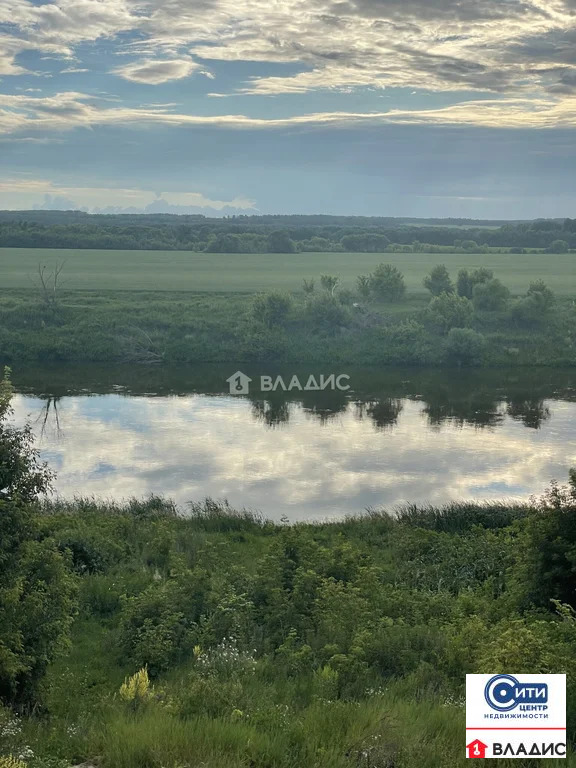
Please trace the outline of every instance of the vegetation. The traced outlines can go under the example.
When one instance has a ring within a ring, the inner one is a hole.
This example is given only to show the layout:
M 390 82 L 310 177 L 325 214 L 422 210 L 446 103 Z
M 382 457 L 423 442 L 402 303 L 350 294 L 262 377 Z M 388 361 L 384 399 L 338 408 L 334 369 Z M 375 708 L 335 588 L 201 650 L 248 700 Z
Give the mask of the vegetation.
M 455 250 L 470 253 L 483 253 L 491 248 L 512 249 L 516 254 L 531 249 L 543 249 L 550 253 L 563 254 L 576 247 L 576 219 L 511 222 L 477 222 L 469 220 L 417 220 L 369 217 L 321 216 L 236 216 L 218 219 L 195 215 L 186 216 L 166 215 L 92 215 L 76 211 L 0 211 L 0 244 L 7 247 L 26 248 L 180 250 L 213 253 L 261 253 L 334 252 L 380 253 L 396 251 L 449 253 Z
M 30 433 L 8 424 L 11 389 L 8 371 L 0 387 L 0 472 L 4 490 L 0 511 L 0 767 L 5 768 L 63 768 L 87 760 L 105 768 L 178 768 L 207 765 L 217 768 L 391 768 L 439 768 L 462 765 L 464 674 L 502 669 L 533 673 L 570 673 L 576 662 L 576 592 L 573 569 L 576 540 L 576 470 L 565 487 L 554 482 L 542 498 L 527 505 L 452 504 L 444 508 L 406 506 L 393 515 L 380 509 L 338 522 L 285 526 L 208 499 L 181 514 L 170 502 L 156 497 L 117 504 L 85 499 L 48 501 L 42 494 L 51 479 L 30 442 Z M 568 674 L 568 740 L 576 738 L 576 681 Z M 572 752 L 565 765 L 576 765 Z
M 383 263 L 348 287 L 338 275 L 322 274 L 317 278 L 304 279 L 298 292 L 275 290 L 254 294 L 195 293 L 85 292 L 65 290 L 59 285 L 46 302 L 44 291 L 7 291 L 0 295 L 0 350 L 5 361 L 107 361 L 135 363 L 231 362 L 325 363 L 337 360 L 352 364 L 471 365 L 573 365 L 576 361 L 576 314 L 573 301 L 555 294 L 542 280 L 533 280 L 525 294 L 515 297 L 490 269 L 460 270 L 455 289 L 450 273 L 443 264 L 429 273 L 430 300 L 407 292 L 405 276 L 396 265 Z
M 8 684 L 0 690 L 0 767 L 63 768 L 89 759 L 104 768 L 174 768 L 207 765 L 217 768 L 391 768 L 441 768 L 464 765 L 464 674 L 502 669 L 519 672 L 566 673 L 576 664 L 576 595 L 572 559 L 576 542 L 576 471 L 566 487 L 553 483 L 543 497 L 528 505 L 453 504 L 444 508 L 407 506 L 393 515 L 379 509 L 339 522 L 283 526 L 210 500 L 190 506 L 185 515 L 160 498 L 117 504 L 78 498 L 73 502 L 39 500 L 29 479 L 45 473 L 21 432 L 21 441 L 9 504 L 14 514 L 0 517 L 17 535 L 2 536 L 0 552 L 4 560 L 0 597 L 19 617 L 17 660 L 44 635 L 40 666 L 34 666 L 34 685 Z M 33 571 L 42 575 L 42 600 L 14 587 L 33 552 L 43 552 Z M 568 739 L 576 738 L 576 682 L 568 675 Z M 0 667 L 5 677 L 7 650 L 13 646 L 14 626 L 3 621 L 0 628 Z M 14 433 L 3 420 L 0 445 L 14 446 Z M 4 476 L 13 462 L 1 459 Z M 9 389 L 4 385 L 3 402 L 7 408 Z M 17 487 L 30 488 L 29 495 L 16 493 Z M 565 764 L 576 765 L 571 753 Z

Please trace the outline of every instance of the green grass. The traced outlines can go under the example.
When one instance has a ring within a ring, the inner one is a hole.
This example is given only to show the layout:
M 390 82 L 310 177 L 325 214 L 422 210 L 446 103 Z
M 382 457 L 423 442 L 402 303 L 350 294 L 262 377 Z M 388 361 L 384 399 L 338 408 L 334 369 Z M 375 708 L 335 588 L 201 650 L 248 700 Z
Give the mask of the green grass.
M 67 289 L 250 292 L 278 289 L 289 291 L 301 289 L 302 278 L 318 278 L 322 274 L 339 275 L 344 287 L 353 288 L 357 275 L 368 273 L 378 264 L 384 262 L 397 265 L 404 274 L 409 292 L 423 292 L 422 279 L 434 264 L 445 263 L 455 279 L 459 268 L 489 267 L 516 294 L 525 293 L 531 280 L 542 279 L 558 294 L 569 295 L 576 293 L 576 256 L 572 254 L 425 254 L 304 253 L 290 254 L 213 254 L 171 251 L 132 251 L 28 249 L 4 248 L 0 251 L 0 285 L 4 288 L 31 288 L 39 264 L 45 264 L 49 269 L 57 262 L 67 261 L 62 277 Z

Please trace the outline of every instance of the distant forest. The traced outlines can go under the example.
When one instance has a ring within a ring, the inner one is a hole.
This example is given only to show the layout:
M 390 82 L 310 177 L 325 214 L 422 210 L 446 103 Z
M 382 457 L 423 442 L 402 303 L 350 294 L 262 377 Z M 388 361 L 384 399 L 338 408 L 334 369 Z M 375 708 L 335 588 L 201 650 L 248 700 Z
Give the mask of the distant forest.
M 576 248 L 576 219 L 543 219 L 511 222 L 458 219 L 412 219 L 369 217 L 348 217 L 317 215 L 207 217 L 200 215 L 139 214 L 100 215 L 74 211 L 0 211 L 0 247 L 165 250 L 184 250 L 213 253 L 369 252 L 448 252 L 452 250 L 478 252 L 496 248 L 521 252 L 531 249 L 541 249 L 563 254 Z

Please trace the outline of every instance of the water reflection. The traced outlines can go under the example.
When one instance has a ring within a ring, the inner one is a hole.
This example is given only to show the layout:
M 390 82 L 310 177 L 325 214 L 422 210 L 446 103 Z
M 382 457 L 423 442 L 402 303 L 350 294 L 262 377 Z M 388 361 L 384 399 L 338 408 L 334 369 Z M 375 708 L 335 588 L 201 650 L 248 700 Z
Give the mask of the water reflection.
M 16 371 L 15 378 L 19 393 L 15 401 L 17 420 L 31 420 L 44 456 L 58 473 L 57 490 L 67 497 L 79 493 L 119 498 L 156 492 L 171 496 L 180 504 L 207 496 L 229 499 L 232 505 L 260 509 L 269 517 L 297 519 L 333 517 L 378 505 L 392 506 L 405 501 L 441 503 L 453 499 L 523 497 L 540 492 L 552 477 L 565 478 L 569 466 L 576 464 L 576 394 L 573 371 L 512 372 L 367 371 L 350 373 L 354 389 L 348 393 L 336 392 L 255 393 L 249 397 L 233 397 L 222 394 L 229 370 L 214 366 L 201 369 L 137 370 L 59 367 Z

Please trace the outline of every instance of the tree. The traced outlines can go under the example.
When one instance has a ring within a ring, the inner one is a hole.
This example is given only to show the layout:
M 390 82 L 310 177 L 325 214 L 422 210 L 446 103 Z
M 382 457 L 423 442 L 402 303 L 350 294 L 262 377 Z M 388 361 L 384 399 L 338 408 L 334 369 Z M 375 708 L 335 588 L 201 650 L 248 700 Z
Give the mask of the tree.
M 561 254 L 566 254 L 569 250 L 569 245 L 567 241 L 561 239 L 557 239 L 552 242 L 548 247 L 546 251 L 550 253 Z
M 536 323 L 545 318 L 550 312 L 556 300 L 554 293 L 549 289 L 543 281 L 539 280 L 531 283 L 526 296 L 515 303 L 512 308 L 512 317 L 522 323 Z
M 370 285 L 370 290 L 376 297 L 394 302 L 400 301 L 404 296 L 406 291 L 406 287 L 403 275 L 395 266 L 388 264 L 380 264 L 369 277 Z
M 469 328 L 452 328 L 448 334 L 446 346 L 446 351 L 448 360 L 463 365 L 471 365 L 480 363 L 483 355 L 486 343 L 485 337 L 481 334 Z
M 426 276 L 423 282 L 425 288 L 434 296 L 438 296 L 442 293 L 454 293 L 454 286 L 451 280 L 448 270 L 444 264 L 436 265 L 431 271 L 430 274 Z
M 50 488 L 51 474 L 41 462 L 33 446 L 30 428 L 18 429 L 8 424 L 7 419 L 11 412 L 10 403 L 12 392 L 9 373 L 7 368 L 0 389 L 0 614 L 0 699 L 8 704 L 21 707 L 32 706 L 37 700 L 39 685 L 49 664 L 66 644 L 75 607 L 75 584 L 54 541 L 42 538 L 33 505 L 38 496 Z
M 267 242 L 267 248 L 269 253 L 293 253 L 297 250 L 294 242 L 284 230 L 275 230 L 268 235 Z
M 52 309 L 56 308 L 59 302 L 59 296 L 62 285 L 61 275 L 64 269 L 66 262 L 56 263 L 52 271 L 49 272 L 46 265 L 38 264 L 36 287 L 40 294 L 43 303 Z
M 465 269 L 460 270 L 458 274 L 457 287 L 457 291 L 458 295 L 471 299 L 473 298 L 474 287 L 479 284 L 487 282 L 493 279 L 494 275 L 493 271 L 486 268 L 480 268 L 470 273 Z
M 377 233 L 363 232 L 346 235 L 341 239 L 341 244 L 346 250 L 354 252 L 364 252 L 381 253 L 385 252 L 390 242 L 387 236 Z
M 254 301 L 252 311 L 254 318 L 270 328 L 284 324 L 288 316 L 292 306 L 292 301 L 289 295 L 278 292 L 272 292 L 268 294 L 257 296 Z
M 467 328 L 471 323 L 473 315 L 473 307 L 472 303 L 468 298 L 459 296 L 452 294 L 443 293 L 440 296 L 433 298 L 428 307 L 427 312 L 431 322 L 434 325 L 443 333 L 447 333 L 453 328 Z
M 478 310 L 491 311 L 504 310 L 510 297 L 510 292 L 498 279 L 494 278 L 486 282 L 478 283 L 474 286 L 473 293 L 473 300 L 474 308 Z

